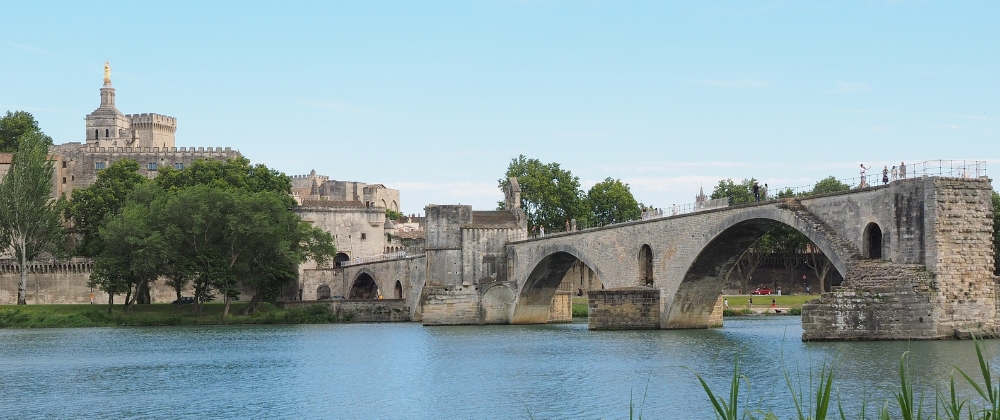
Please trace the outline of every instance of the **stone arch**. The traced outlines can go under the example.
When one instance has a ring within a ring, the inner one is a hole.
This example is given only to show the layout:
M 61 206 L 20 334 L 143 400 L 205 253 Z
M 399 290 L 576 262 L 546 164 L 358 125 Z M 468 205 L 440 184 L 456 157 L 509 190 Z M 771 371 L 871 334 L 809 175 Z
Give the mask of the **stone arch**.
M 350 257 L 346 253 L 340 252 L 335 255 L 334 262 L 334 267 L 338 267 L 342 266 L 342 263 L 349 261 L 350 261 Z
M 394 199 L 390 204 L 390 205 L 391 210 L 398 212 L 399 210 L 397 202 Z
M 404 299 L 403 291 L 403 287 L 402 286 L 401 281 L 397 280 L 394 287 L 393 294 L 393 299 Z
M 863 257 L 870 259 L 881 259 L 883 255 L 883 248 L 884 244 L 883 239 L 883 232 L 877 223 L 871 222 L 865 227 L 863 235 Z
M 389 208 L 385 199 L 381 199 L 380 202 L 380 207 L 384 208 L 385 209 L 389 209 Z
M 322 284 L 317 287 L 316 295 L 316 299 L 319 300 L 329 299 L 332 295 L 330 286 L 326 284 Z
M 95 129 L 94 135 L 94 139 L 99 139 L 99 129 Z
M 507 324 L 511 306 L 515 298 L 515 293 L 506 284 L 500 283 L 495 283 L 488 287 L 483 294 L 481 307 L 483 324 Z
M 651 248 L 648 244 L 643 244 L 640 248 L 638 258 L 639 285 L 643 285 L 648 287 L 652 287 L 654 283 L 653 268 L 653 256 Z
M 706 232 L 699 252 L 694 256 L 676 289 L 667 293 L 666 315 L 661 321 L 661 328 L 705 328 L 710 325 L 709 321 L 723 285 L 725 274 L 734 265 L 745 250 L 755 241 L 772 229 L 783 224 L 791 227 L 803 234 L 819 248 L 831 261 L 840 274 L 846 273 L 846 262 L 852 258 L 846 250 L 834 245 L 838 238 L 831 238 L 818 230 L 814 224 L 799 219 L 791 211 L 774 206 L 761 206 L 734 213 Z
M 533 261 L 526 267 L 533 267 L 524 282 L 516 293 L 510 319 L 512 324 L 542 324 L 548 321 L 549 309 L 556 291 L 566 274 L 575 262 L 580 261 L 596 273 L 599 278 L 603 278 L 600 267 L 593 264 L 592 258 L 586 253 L 571 245 L 563 244 L 552 244 L 534 255 L 543 255 L 538 261 Z
M 378 299 L 380 292 L 374 277 L 367 269 L 359 271 L 352 283 L 349 293 L 349 299 Z

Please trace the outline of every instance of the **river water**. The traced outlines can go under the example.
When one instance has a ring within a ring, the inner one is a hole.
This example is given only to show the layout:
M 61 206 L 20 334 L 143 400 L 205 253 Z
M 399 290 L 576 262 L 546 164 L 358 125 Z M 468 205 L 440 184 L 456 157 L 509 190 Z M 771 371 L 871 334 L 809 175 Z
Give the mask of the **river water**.
M 425 419 L 628 419 L 630 401 L 645 419 L 714 419 L 712 408 L 694 373 L 701 373 L 718 394 L 728 394 L 736 355 L 750 384 L 740 389 L 752 408 L 763 407 L 783 419 L 795 417 L 784 371 L 808 393 L 808 370 L 836 358 L 835 388 L 847 412 L 856 413 L 864 400 L 886 401 L 898 383 L 899 357 L 908 349 L 917 385 L 930 391 L 953 373 L 953 364 L 978 377 L 974 346 L 970 341 L 802 343 L 799 317 L 727 318 L 725 328 L 708 330 L 588 331 L 586 324 L 523 326 L 468 326 L 426 327 L 413 323 L 313 325 L 0 330 L 0 418 L 262 418 Z M 987 352 L 997 365 L 998 341 L 986 341 Z

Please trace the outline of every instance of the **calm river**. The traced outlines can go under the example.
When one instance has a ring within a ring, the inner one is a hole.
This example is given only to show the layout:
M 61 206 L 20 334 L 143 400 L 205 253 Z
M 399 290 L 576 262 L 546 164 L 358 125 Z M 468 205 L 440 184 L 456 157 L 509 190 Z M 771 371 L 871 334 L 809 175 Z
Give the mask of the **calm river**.
M 784 419 L 794 417 L 782 366 L 806 383 L 809 368 L 837 356 L 837 391 L 849 411 L 856 411 L 865 397 L 886 401 L 897 383 L 899 356 L 910 349 L 918 384 L 933 386 L 950 375 L 955 364 L 971 374 L 978 372 L 973 345 L 970 341 L 802 343 L 799 317 L 775 317 L 727 320 L 724 329 L 682 331 L 588 331 L 586 324 L 528 326 L 426 327 L 412 323 L 293 326 L 192 327 L 0 330 L 0 417 L 13 419 L 46 418 L 241 418 L 445 419 L 628 419 L 630 399 L 650 419 L 714 419 L 712 408 L 693 372 L 702 373 L 719 393 L 727 393 L 735 355 L 740 354 L 743 369 L 749 379 L 751 406 L 763 405 Z M 995 365 L 998 341 L 986 342 Z

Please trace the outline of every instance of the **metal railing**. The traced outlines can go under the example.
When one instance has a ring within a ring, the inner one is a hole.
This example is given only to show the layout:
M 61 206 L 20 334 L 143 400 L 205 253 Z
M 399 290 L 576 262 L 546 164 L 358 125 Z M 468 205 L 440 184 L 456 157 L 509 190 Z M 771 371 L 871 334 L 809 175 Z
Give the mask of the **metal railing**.
M 403 259 L 409 255 L 404 251 L 398 251 L 400 252 L 389 253 L 370 256 L 362 257 L 357 257 L 351 260 L 344 261 L 340 263 L 340 266 L 349 266 L 375 262 Z
M 862 176 L 838 179 L 836 180 L 848 187 L 842 191 L 853 189 L 885 185 L 897 180 L 924 177 L 980 178 L 987 176 L 986 161 L 954 160 L 930 160 L 906 165 L 904 171 L 897 165 L 895 176 L 890 169 L 887 182 L 883 182 L 882 169 L 867 168 L 878 172 L 866 175 L 862 183 Z M 732 202 L 732 198 L 723 198 L 671 206 L 667 208 L 655 208 L 644 211 L 640 218 L 611 224 L 604 224 L 581 221 L 576 226 L 578 230 L 597 228 L 615 224 L 673 216 L 753 202 L 753 196 L 749 202 Z M 770 187 L 761 193 L 760 202 L 792 197 L 812 196 L 816 183 L 808 185 L 792 187 Z M 562 233 L 561 230 L 550 234 Z M 538 235 L 528 235 L 534 238 Z

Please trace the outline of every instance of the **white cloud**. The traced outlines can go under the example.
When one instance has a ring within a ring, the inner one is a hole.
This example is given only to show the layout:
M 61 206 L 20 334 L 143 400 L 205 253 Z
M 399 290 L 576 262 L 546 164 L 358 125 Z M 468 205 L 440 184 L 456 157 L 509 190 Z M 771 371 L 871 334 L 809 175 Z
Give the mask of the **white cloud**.
M 827 91 L 826 94 L 852 94 L 869 92 L 870 88 L 864 83 L 860 83 L 838 82 L 838 87 Z

